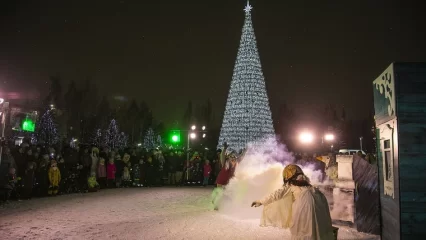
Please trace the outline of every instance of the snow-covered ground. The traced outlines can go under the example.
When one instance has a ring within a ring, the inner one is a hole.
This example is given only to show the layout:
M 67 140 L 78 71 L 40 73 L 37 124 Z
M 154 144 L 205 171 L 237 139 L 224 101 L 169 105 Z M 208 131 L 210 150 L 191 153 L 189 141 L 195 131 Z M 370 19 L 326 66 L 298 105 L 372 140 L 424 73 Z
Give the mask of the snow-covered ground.
M 247 240 L 252 239 L 290 239 L 290 231 L 280 229 L 259 227 L 259 219 L 245 220 L 235 219 L 220 212 L 213 211 L 210 202 L 210 195 L 212 188 L 195 188 L 139 188 L 104 190 L 97 193 L 67 195 L 51 198 L 33 199 L 28 201 L 16 202 L 0 207 L 0 238 L 9 240 L 16 239 L 137 239 L 197 239 L 218 239 L 223 240 L 230 239 L 234 240 L 241 239 Z M 380 237 L 357 232 L 354 228 L 340 227 L 338 239 L 380 239 Z

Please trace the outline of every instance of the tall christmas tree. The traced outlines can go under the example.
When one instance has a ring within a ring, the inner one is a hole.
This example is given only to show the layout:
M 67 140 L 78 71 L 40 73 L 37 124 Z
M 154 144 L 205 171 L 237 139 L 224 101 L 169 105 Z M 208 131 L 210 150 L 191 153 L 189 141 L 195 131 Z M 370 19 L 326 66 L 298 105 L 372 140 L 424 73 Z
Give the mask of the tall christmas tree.
M 244 149 L 249 142 L 254 143 L 268 137 L 274 136 L 275 132 L 273 126 L 271 113 L 263 75 L 255 36 L 251 18 L 251 12 L 252 8 L 247 1 L 245 9 L 245 21 L 242 31 L 242 35 L 235 65 L 230 89 L 224 115 L 222 126 L 219 139 L 219 148 L 226 141 L 231 149 L 237 151 Z

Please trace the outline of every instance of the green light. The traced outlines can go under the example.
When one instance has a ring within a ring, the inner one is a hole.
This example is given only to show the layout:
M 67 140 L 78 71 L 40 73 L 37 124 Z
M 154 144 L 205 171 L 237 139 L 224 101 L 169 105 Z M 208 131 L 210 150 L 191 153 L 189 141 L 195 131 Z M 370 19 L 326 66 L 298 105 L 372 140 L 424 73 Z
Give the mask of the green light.
M 172 131 L 170 134 L 170 138 L 169 138 L 171 143 L 175 144 L 179 144 L 181 140 L 180 133 L 180 131 Z
M 35 125 L 34 121 L 33 121 L 30 119 L 27 118 L 23 121 L 22 126 L 22 130 L 32 132 L 36 131 L 35 130 Z

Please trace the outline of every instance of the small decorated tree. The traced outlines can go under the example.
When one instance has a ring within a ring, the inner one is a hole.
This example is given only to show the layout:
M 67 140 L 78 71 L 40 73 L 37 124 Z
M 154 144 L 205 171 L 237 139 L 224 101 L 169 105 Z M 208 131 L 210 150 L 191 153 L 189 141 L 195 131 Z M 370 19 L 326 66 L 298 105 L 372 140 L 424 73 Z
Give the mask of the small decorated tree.
M 97 128 L 93 134 L 92 138 L 91 139 L 91 143 L 96 146 L 99 147 L 102 145 L 102 130 L 99 128 Z
M 115 119 L 112 119 L 107 129 L 105 130 L 104 135 L 104 145 L 109 147 L 111 149 L 117 148 L 121 149 L 127 146 L 127 137 L 124 133 L 119 131 L 119 128 L 117 123 Z
M 151 128 L 150 127 L 147 131 L 145 136 L 143 145 L 146 150 L 148 151 L 153 149 L 157 147 L 157 138 L 155 133 L 153 129 Z
M 54 117 L 54 112 L 51 110 L 47 110 L 42 116 L 39 121 L 39 124 L 37 124 L 36 138 L 39 143 L 43 143 L 49 146 L 50 146 L 54 145 L 58 143 L 60 139 L 60 137 Z
M 157 135 L 157 144 L 158 146 L 162 146 L 163 145 L 162 138 L 160 135 Z

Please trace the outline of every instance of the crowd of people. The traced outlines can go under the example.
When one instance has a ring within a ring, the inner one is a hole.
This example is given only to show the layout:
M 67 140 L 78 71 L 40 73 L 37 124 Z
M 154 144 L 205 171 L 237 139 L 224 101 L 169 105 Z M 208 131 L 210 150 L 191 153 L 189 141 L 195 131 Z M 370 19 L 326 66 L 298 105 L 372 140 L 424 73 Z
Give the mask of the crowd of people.
M 238 164 L 244 157 L 244 151 L 238 154 L 232 151 L 227 151 L 228 146 L 224 142 L 224 149 L 217 151 L 209 156 L 204 153 L 193 152 L 190 158 L 181 150 L 174 150 L 162 151 L 158 149 L 147 151 L 141 148 L 132 148 L 123 150 L 106 148 L 99 149 L 93 146 L 83 147 L 81 152 L 79 147 L 67 148 L 60 152 L 56 152 L 55 148 L 46 148 L 24 144 L 16 148 L 3 147 L 2 160 L 0 167 L 0 193 L 3 201 L 8 202 L 10 198 L 20 199 L 29 199 L 34 196 L 40 197 L 79 192 L 95 192 L 105 188 L 136 187 L 150 187 L 168 184 L 177 186 L 185 184 L 197 184 L 204 186 L 212 183 L 216 184 L 212 194 L 212 203 L 217 211 L 225 187 L 233 176 Z M 323 176 L 331 175 L 325 171 L 332 168 L 337 164 L 331 153 L 327 165 L 319 156 L 304 154 L 295 154 L 295 164 L 288 164 L 283 171 L 283 186 L 272 193 L 264 199 L 253 201 L 252 207 L 265 206 L 262 215 L 261 226 L 272 225 L 290 229 L 294 239 L 334 239 L 337 235 L 337 228 L 332 226 L 327 199 L 317 188 L 313 187 L 299 166 L 313 165 L 315 169 L 321 171 Z M 361 156 L 371 164 L 375 164 L 366 156 Z
M 191 152 L 190 160 L 186 160 L 188 153 L 183 150 L 170 149 L 166 150 L 154 149 L 148 151 L 142 148 L 130 148 L 124 150 L 86 146 L 65 149 L 58 151 L 51 147 L 35 146 L 25 143 L 20 146 L 10 147 L 3 147 L 0 169 L 0 201 L 7 202 L 11 199 L 21 200 L 36 197 L 54 196 L 60 194 L 95 192 L 107 188 L 138 187 L 151 187 L 167 185 L 179 186 L 187 184 L 204 186 L 215 183 L 215 179 L 220 170 L 220 151 L 211 153 L 205 152 Z

